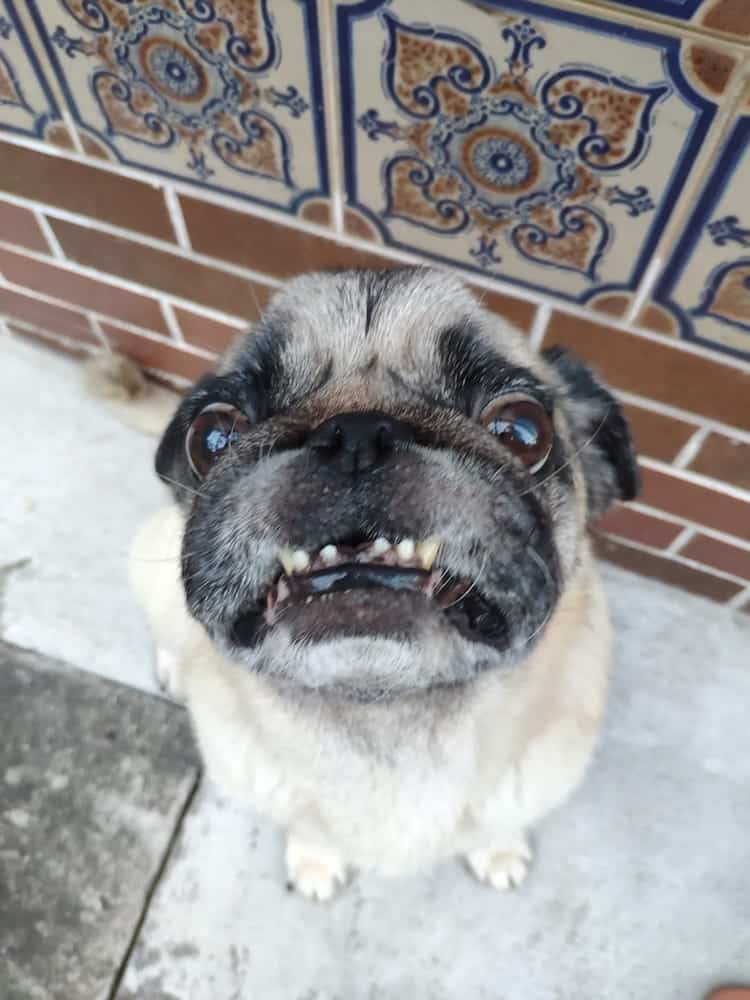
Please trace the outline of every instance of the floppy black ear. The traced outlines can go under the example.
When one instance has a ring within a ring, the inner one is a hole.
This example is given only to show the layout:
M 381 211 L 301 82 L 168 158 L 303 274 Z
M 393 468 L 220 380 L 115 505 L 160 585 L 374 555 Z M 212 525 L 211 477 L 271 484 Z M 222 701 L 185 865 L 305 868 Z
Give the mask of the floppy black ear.
M 621 408 L 612 394 L 596 377 L 589 367 L 569 351 L 559 347 L 552 347 L 542 352 L 543 358 L 554 367 L 562 378 L 566 392 L 565 409 L 573 433 L 574 447 L 578 450 L 586 481 L 589 519 L 594 520 L 602 516 L 615 500 L 632 500 L 637 496 L 640 486 L 640 477 L 630 432 Z

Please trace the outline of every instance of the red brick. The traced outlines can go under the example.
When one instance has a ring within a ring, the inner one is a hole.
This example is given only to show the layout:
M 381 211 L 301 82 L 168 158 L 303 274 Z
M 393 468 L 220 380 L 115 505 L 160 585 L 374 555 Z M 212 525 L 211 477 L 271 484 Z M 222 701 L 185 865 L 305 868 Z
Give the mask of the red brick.
M 0 315 L 10 316 L 34 326 L 51 332 L 97 344 L 98 340 L 92 331 L 87 317 L 78 311 L 40 301 L 34 297 L 0 287 Z
M 750 581 L 750 551 L 731 544 L 723 542 L 702 534 L 697 534 L 679 551 L 679 555 Z
M 682 564 L 670 558 L 631 547 L 625 543 L 600 536 L 595 538 L 595 550 L 598 557 L 631 571 L 716 601 L 725 602 L 742 591 L 742 587 L 715 575 Z
M 0 249 L 0 270 L 9 281 L 79 306 L 87 310 L 102 313 L 168 336 L 169 332 L 157 300 L 76 273 L 59 266 Z
M 179 323 L 184 338 L 188 343 L 206 350 L 218 353 L 222 352 L 242 334 L 242 330 L 182 308 L 175 307 L 174 311 Z
M 28 209 L 5 202 L 0 201 L 0 240 L 42 253 L 48 253 L 49 249 L 46 239 L 32 212 Z
M 656 518 L 622 505 L 617 505 L 595 525 L 595 530 L 602 533 L 614 535 L 655 548 L 665 548 L 671 544 L 684 529 L 681 525 Z
M 118 226 L 174 242 L 174 234 L 161 191 L 157 188 L 123 176 L 59 156 L 48 156 L 38 151 L 0 142 L 0 190 L 46 204 L 52 205 Z
M 164 342 L 143 337 L 108 322 L 102 322 L 102 328 L 111 346 L 119 352 L 131 358 L 146 368 L 152 368 L 193 380 L 199 378 L 214 366 L 211 360 L 195 355 Z
M 724 493 L 698 485 L 663 472 L 642 467 L 642 489 L 639 499 L 644 504 L 731 535 L 750 541 L 750 503 Z

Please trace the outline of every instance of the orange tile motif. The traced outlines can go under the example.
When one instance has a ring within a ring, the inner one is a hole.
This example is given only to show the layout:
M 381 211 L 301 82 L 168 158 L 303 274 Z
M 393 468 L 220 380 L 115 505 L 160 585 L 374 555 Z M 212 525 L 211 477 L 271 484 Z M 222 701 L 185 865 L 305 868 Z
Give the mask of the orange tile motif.
M 328 185 L 321 74 L 318 50 L 317 4 L 311 0 L 213 0 L 209 3 L 163 0 L 159 4 L 110 0 L 62 0 L 57 4 L 29 0 L 30 7 L 75 122 L 121 162 L 293 211 L 308 197 L 327 193 Z
M 522 1 L 434 4 L 425 23 L 425 8 L 415 0 L 369 1 L 338 6 L 344 158 L 349 203 L 368 215 L 385 242 L 584 302 L 603 291 L 636 289 L 735 65 L 730 56 L 706 43 L 684 54 L 679 36 L 606 21 L 553 4 L 528 4 Z M 384 51 L 382 73 L 371 73 L 371 52 Z

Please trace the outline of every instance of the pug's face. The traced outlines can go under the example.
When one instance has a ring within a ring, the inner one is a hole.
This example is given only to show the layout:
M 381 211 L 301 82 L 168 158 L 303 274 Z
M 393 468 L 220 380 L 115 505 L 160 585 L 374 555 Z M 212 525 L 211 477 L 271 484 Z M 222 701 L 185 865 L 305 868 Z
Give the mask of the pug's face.
M 587 521 L 602 514 L 614 497 L 633 498 L 638 477 L 626 425 L 612 396 L 577 359 L 556 349 L 538 357 L 504 321 L 483 310 L 457 279 L 430 269 L 315 274 L 296 279 L 277 295 L 260 324 L 184 400 L 159 446 L 156 466 L 187 513 L 182 573 L 188 606 L 223 651 L 240 664 L 286 684 L 368 701 L 469 681 L 482 671 L 521 664 L 538 641 L 577 565 Z

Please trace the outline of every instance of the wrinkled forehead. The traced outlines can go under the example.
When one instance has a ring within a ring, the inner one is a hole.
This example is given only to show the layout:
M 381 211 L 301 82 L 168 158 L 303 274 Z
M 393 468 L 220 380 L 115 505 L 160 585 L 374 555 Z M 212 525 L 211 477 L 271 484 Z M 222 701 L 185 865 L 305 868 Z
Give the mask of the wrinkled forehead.
M 472 293 L 453 275 L 426 268 L 406 268 L 388 271 L 352 271 L 304 275 L 289 283 L 273 300 L 255 333 L 227 362 L 232 367 L 255 368 L 271 375 L 276 382 L 284 381 L 287 394 L 297 396 L 321 384 L 365 377 L 370 384 L 393 375 L 431 385 L 453 375 L 473 357 L 477 363 L 491 359 L 509 367 L 523 367 L 530 372 L 540 364 L 521 336 L 497 317 L 485 311 Z

